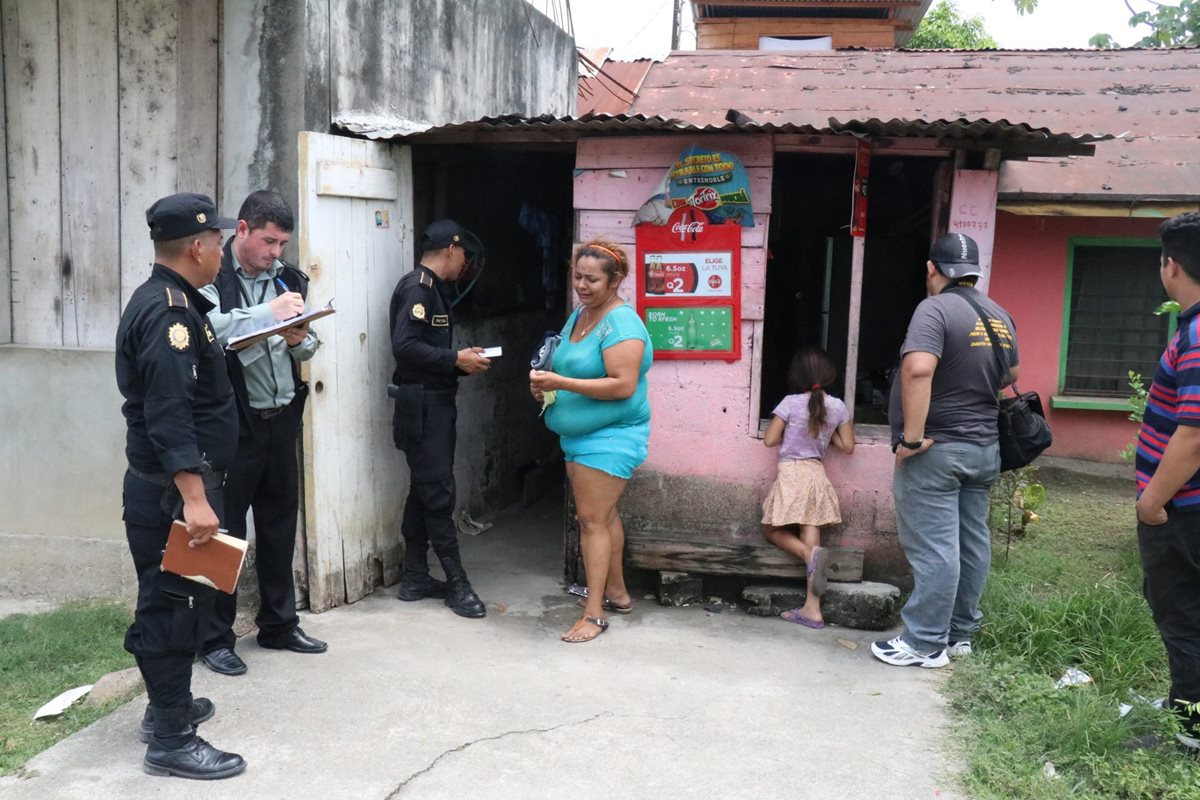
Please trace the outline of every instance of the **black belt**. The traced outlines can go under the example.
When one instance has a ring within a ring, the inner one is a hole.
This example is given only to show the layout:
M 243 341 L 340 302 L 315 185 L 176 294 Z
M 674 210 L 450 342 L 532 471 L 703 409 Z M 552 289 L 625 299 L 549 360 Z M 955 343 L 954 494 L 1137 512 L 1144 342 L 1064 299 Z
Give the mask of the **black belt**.
M 263 420 L 270 419 L 282 413 L 287 410 L 290 406 L 280 406 L 282 407 L 263 409 L 251 409 L 251 413 L 255 416 Z
M 402 380 L 398 386 L 419 386 L 423 389 L 422 394 L 422 401 L 424 405 L 452 405 L 456 402 L 457 385 L 442 388 L 432 387 L 422 384 L 418 381 L 406 381 Z
M 428 406 L 455 405 L 457 389 L 453 388 L 435 389 L 425 388 L 422 394 L 423 403 Z
M 138 478 L 164 488 L 174 485 L 174 476 L 166 473 L 151 473 L 143 472 L 129 465 L 128 471 Z M 225 470 L 213 470 L 204 473 L 200 473 L 205 487 L 211 489 L 220 488 L 225 484 Z

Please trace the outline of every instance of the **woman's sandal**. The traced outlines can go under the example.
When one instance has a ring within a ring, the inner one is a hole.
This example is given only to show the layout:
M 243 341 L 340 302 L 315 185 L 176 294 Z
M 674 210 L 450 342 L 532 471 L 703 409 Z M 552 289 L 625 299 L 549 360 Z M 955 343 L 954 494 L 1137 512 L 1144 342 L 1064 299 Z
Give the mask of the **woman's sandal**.
M 633 610 L 633 606 L 631 602 L 624 605 L 620 605 L 609 599 L 605 598 L 602 602 L 602 607 L 606 610 L 617 614 L 626 615 L 631 614 Z M 582 598 L 576 603 L 580 608 L 586 608 L 587 601 L 586 598 Z
M 607 619 L 587 616 L 585 615 L 580 622 L 589 623 L 597 627 L 597 631 L 590 635 L 584 634 L 577 629 L 578 623 L 569 631 L 561 637 L 562 641 L 568 643 L 581 643 L 591 641 L 607 630 L 609 624 Z

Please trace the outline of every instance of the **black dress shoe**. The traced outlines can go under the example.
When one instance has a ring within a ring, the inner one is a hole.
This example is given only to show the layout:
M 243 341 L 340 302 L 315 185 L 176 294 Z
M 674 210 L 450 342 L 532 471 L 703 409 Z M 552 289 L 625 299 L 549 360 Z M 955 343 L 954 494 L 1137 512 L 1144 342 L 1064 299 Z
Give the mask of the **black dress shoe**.
M 246 766 L 245 760 L 239 755 L 218 750 L 198 736 L 193 736 L 188 742 L 177 748 L 166 748 L 152 740 L 145 755 L 143 769 L 147 774 L 159 776 L 175 776 L 192 779 L 207 780 L 227 778 L 242 772 Z
M 402 580 L 398 596 L 401 601 L 411 602 L 431 598 L 441 599 L 447 596 L 447 587 L 446 583 L 427 575 L 421 580 L 408 581 Z
M 215 714 L 215 704 L 207 698 L 194 698 L 191 705 L 189 723 L 194 726 L 210 719 Z M 144 743 L 149 743 L 153 735 L 156 715 L 153 708 L 148 705 L 140 726 L 139 738 Z
M 202 661 L 210 670 L 219 674 L 233 676 L 240 675 L 246 673 L 248 668 L 244 661 L 230 648 L 218 648 L 200 656 Z
M 486 616 L 486 608 L 484 604 L 474 591 L 469 582 L 464 579 L 449 582 L 447 589 L 447 594 L 443 602 L 456 614 L 467 618 L 481 618 Z
M 295 627 L 280 639 L 264 639 L 260 637 L 258 641 L 261 646 L 268 649 L 282 649 L 300 653 L 316 654 L 325 652 L 329 647 L 326 642 L 307 636 L 301 628 Z

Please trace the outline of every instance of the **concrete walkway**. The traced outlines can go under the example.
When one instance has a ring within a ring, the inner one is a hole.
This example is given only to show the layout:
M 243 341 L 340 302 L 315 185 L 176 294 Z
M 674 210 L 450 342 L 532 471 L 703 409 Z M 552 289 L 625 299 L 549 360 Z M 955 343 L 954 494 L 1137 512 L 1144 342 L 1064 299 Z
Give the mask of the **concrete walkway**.
M 490 614 L 484 621 L 457 618 L 439 602 L 400 603 L 391 588 L 353 605 L 301 619 L 306 632 L 330 642 L 329 653 L 311 657 L 261 649 L 249 638 L 237 648 L 250 667 L 247 675 L 230 679 L 196 666 L 194 692 L 215 700 L 217 715 L 201 727 L 205 739 L 248 758 L 247 772 L 228 781 L 204 782 L 146 776 L 140 767 L 145 748 L 135 737 L 145 698 L 137 699 L 33 759 L 21 774 L 0 779 L 0 799 L 176 798 L 342 798 L 362 800 L 393 798 L 546 798 L 556 800 L 631 798 L 952 798 L 954 761 L 940 750 L 948 731 L 937 671 L 888 667 L 873 660 L 866 645 L 885 635 L 833 628 L 817 631 L 733 611 L 713 615 L 698 607 L 669 609 L 639 598 L 633 616 L 612 618 L 612 629 L 592 643 L 568 646 L 557 639 L 580 612 L 559 586 L 562 504 L 552 498 L 529 509 L 511 509 L 485 535 L 464 540 L 465 561 Z

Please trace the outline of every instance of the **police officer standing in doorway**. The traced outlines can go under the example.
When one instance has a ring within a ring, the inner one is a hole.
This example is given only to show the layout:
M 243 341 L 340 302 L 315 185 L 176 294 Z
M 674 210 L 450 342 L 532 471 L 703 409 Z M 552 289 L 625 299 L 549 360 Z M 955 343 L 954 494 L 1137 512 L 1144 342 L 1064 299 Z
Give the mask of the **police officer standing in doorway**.
M 394 397 L 393 441 L 405 454 L 412 475 L 402 523 L 405 551 L 399 598 L 406 602 L 438 597 L 460 617 L 483 618 L 487 609 L 472 588 L 462 566 L 454 521 L 455 493 L 453 462 L 456 438 L 456 398 L 458 377 L 485 372 L 491 365 L 479 346 L 453 350 L 448 282 L 458 280 L 468 265 L 482 261 L 483 248 L 478 238 L 450 219 L 432 222 L 422 234 L 420 265 L 400 279 L 391 299 L 389 317 L 396 368 L 388 395 Z M 427 552 L 430 544 L 444 571 L 446 583 L 433 578 L 428 571 Z
M 327 643 L 309 636 L 299 627 L 292 564 L 295 547 L 299 489 L 297 443 L 308 386 L 300 378 L 299 363 L 311 359 L 320 344 L 307 323 L 228 356 L 229 373 L 238 401 L 240 428 L 237 456 L 230 469 L 225 492 L 225 517 L 231 536 L 247 538 L 246 511 L 253 509 L 255 529 L 255 563 L 259 586 L 258 641 L 261 647 L 311 654 L 326 652 Z M 262 190 L 249 194 L 239 210 L 235 235 L 225 243 L 219 276 L 201 293 L 218 306 L 208 316 L 219 342 L 223 345 L 232 337 L 253 333 L 304 312 L 309 278 L 297 268 L 279 259 L 294 230 L 294 215 L 284 200 L 273 192 Z M 248 671 L 245 662 L 234 652 L 237 596 L 221 594 L 217 599 L 213 623 L 202 651 L 202 663 L 219 674 L 239 675 Z
M 162 554 L 173 519 L 185 521 L 192 546 L 203 546 L 218 530 L 225 470 L 235 455 L 238 428 L 235 403 L 222 349 L 204 316 L 213 306 L 197 290 L 215 279 L 221 260 L 221 228 L 235 228 L 235 221 L 218 216 L 214 203 L 207 196 L 188 193 L 161 198 L 146 213 L 156 259 L 149 279 L 135 290 L 122 315 L 117 333 L 115 362 L 118 387 L 125 400 L 122 410 L 127 422 L 127 467 L 123 487 L 125 531 L 138 578 L 138 598 L 134 620 L 125 637 L 125 649 L 133 654 L 147 688 L 150 703 L 141 725 L 141 738 L 149 744 L 142 767 L 148 774 L 199 779 L 225 779 L 245 769 L 243 757 L 216 749 L 196 734 L 196 726 L 215 714 L 212 701 L 191 696 L 192 667 L 217 590 L 161 570 Z

